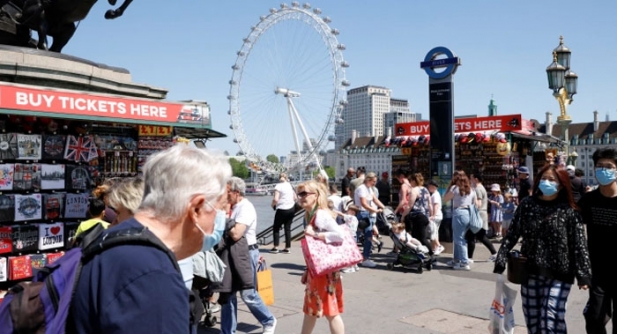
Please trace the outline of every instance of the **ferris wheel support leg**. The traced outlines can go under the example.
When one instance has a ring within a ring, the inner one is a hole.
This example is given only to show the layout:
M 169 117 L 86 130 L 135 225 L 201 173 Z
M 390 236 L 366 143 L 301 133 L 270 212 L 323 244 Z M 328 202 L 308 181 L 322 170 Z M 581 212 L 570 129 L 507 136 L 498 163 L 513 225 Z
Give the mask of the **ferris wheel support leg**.
M 314 155 L 313 148 L 310 138 L 304 126 L 302 121 L 299 116 L 299 115 L 295 106 L 291 100 L 292 99 L 288 97 L 288 103 L 290 107 L 294 114 L 300 128 L 307 142 L 307 145 L 312 153 L 310 154 Z M 315 156 L 315 160 L 320 171 L 322 170 L 322 167 L 320 162 L 318 158 L 316 157 Z
M 290 121 L 294 139 L 295 146 L 298 153 L 299 155 L 300 153 L 300 148 L 299 139 L 297 133 L 296 126 L 294 120 L 294 113 L 295 107 L 294 107 L 290 97 L 287 97 L 288 109 Z

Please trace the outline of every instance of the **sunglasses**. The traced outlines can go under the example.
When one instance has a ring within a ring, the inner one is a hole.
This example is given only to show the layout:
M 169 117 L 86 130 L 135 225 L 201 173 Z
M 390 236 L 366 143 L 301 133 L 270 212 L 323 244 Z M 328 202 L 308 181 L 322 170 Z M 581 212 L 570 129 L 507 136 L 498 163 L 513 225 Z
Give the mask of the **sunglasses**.
M 309 195 L 316 194 L 312 192 L 301 191 L 303 192 L 297 193 L 297 195 L 298 197 L 303 198 Z

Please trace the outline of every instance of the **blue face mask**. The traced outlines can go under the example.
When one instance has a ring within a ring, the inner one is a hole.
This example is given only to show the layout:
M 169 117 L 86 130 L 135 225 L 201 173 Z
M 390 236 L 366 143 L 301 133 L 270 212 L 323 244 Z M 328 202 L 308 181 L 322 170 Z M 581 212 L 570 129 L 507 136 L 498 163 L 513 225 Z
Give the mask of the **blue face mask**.
M 557 182 L 554 182 L 546 180 L 541 180 L 539 184 L 539 188 L 545 196 L 551 196 L 557 193 L 558 191 Z
M 217 212 L 214 223 L 214 229 L 212 234 L 207 234 L 196 224 L 197 228 L 202 232 L 204 236 L 203 241 L 202 251 L 208 251 L 212 249 L 216 245 L 220 242 L 225 229 L 226 223 L 226 214 L 224 210 L 217 210 Z
M 608 185 L 616 180 L 616 169 L 596 168 L 595 171 L 596 178 L 599 184 L 603 186 Z

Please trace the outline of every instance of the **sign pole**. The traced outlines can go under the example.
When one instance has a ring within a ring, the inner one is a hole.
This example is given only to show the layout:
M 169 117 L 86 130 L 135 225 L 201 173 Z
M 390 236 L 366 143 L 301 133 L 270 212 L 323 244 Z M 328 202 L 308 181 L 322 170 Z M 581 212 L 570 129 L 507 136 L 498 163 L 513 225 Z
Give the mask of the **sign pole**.
M 445 188 L 452 178 L 453 170 L 455 164 L 454 141 L 454 134 L 455 130 L 454 123 L 453 92 L 453 76 L 457 68 L 461 65 L 460 58 L 456 57 L 453 52 L 444 47 L 435 47 L 427 53 L 424 60 L 420 65 L 425 71 L 429 77 L 430 143 L 431 160 L 430 163 L 431 178 L 439 182 L 441 193 L 445 192 Z M 446 68 L 440 72 L 434 71 L 437 68 Z M 447 58 L 436 59 L 444 54 Z

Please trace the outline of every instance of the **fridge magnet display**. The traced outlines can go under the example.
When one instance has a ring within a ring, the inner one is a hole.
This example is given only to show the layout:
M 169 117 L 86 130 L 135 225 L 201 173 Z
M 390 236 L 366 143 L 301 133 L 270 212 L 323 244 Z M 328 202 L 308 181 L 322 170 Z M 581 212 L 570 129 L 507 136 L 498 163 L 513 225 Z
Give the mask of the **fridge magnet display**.
M 44 219 L 48 220 L 52 220 L 62 218 L 64 204 L 64 200 L 65 194 L 63 193 L 55 193 L 53 194 L 44 194 L 43 197 Z
M 42 139 L 41 135 L 35 135 L 17 134 L 17 141 L 18 155 L 17 159 L 22 160 L 40 160 L 42 156 Z
M 22 256 L 13 257 L 9 258 L 9 280 L 16 280 L 28 278 L 32 277 L 32 269 L 30 257 L 31 256 L 26 255 Z
M 12 251 L 13 246 L 12 239 L 12 230 L 10 226 L 2 226 L 4 227 L 0 227 L 0 254 L 11 253 Z
M 15 215 L 15 206 L 14 195 L 0 195 L 0 222 L 13 222 Z
M 13 181 L 13 190 L 35 190 L 40 189 L 41 179 L 40 168 L 40 164 L 15 164 L 14 170 Z
M 49 160 L 58 159 L 62 159 L 64 156 L 65 145 L 66 141 L 66 137 L 62 135 L 52 135 L 48 136 L 44 136 L 43 159 L 51 159 Z
M 39 230 L 38 226 L 34 225 L 12 225 L 12 230 L 13 252 L 21 253 L 25 253 L 32 252 L 36 251 L 38 246 L 38 239 Z
M 15 221 L 25 221 L 32 220 L 41 219 L 42 215 L 42 195 L 37 193 L 38 194 L 31 194 L 25 195 L 15 194 Z
M 68 193 L 66 196 L 65 211 L 64 218 L 85 218 L 87 214 L 89 203 L 88 199 L 89 195 L 87 193 L 75 194 Z
M 33 277 L 37 277 L 36 276 L 39 270 L 43 268 L 46 264 L 46 254 L 31 254 L 30 257 Z
M 64 159 L 77 162 L 89 162 L 91 159 L 91 155 L 90 151 L 94 145 L 96 149 L 94 142 L 93 136 L 77 136 L 68 135 L 67 137 L 64 155 Z
M 60 222 L 52 224 L 39 224 L 39 250 L 43 250 L 61 248 L 64 246 L 64 224 Z
M 0 190 L 12 190 L 13 188 L 14 166 L 14 164 L 0 164 Z
M 66 173 L 66 189 L 79 190 L 85 190 L 89 189 L 90 185 L 92 184 L 92 180 L 90 176 L 89 171 L 87 166 L 77 165 L 67 165 L 65 173 Z
M 41 164 L 41 189 L 45 190 L 52 189 L 65 189 L 65 165 Z
M 17 141 L 16 134 L 12 133 L 2 133 L 0 136 L 0 159 L 4 160 L 17 159 Z
M 5 257 L 0 257 L 0 282 L 6 282 L 8 279 L 8 273 L 7 258 Z

